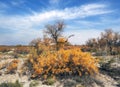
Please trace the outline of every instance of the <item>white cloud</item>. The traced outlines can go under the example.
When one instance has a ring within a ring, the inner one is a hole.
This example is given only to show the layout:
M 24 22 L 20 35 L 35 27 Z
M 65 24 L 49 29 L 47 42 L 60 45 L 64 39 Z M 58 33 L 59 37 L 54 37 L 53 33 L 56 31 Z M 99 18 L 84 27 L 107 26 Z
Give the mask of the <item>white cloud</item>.
M 78 18 L 91 16 L 103 14 L 109 13 L 112 11 L 108 10 L 110 11 L 106 10 L 104 10 L 105 5 L 97 4 L 91 4 L 89 5 L 84 5 L 79 7 L 67 8 L 63 10 L 54 10 L 40 13 L 34 12 L 33 11 L 33 15 L 23 16 L 6 16 L 2 15 L 4 16 L 1 15 L 0 22 L 1 27 L 5 27 L 6 29 L 6 27 L 14 29 L 23 28 L 30 28 L 37 25 L 41 25 L 39 24 L 50 20 L 60 19 L 64 19 L 66 20 L 70 19 L 74 19 Z
M 94 27 L 103 25 L 103 21 L 102 23 L 101 20 L 96 22 L 97 21 L 89 21 L 85 20 L 79 21 L 81 20 L 75 20 L 77 21 L 73 21 L 77 24 L 78 24 L 87 28 L 88 27 L 89 28 L 93 28 Z
M 17 31 L 6 34 L 0 34 L 0 45 L 10 45 L 23 44 L 29 44 L 30 41 L 36 38 L 41 37 L 42 37 L 42 30 L 38 30 L 32 29 L 34 30 L 31 29 L 27 29 L 29 30 L 19 30 L 16 32 Z
M 113 11 L 105 9 L 105 7 L 108 7 L 106 5 L 100 4 L 91 4 L 87 5 L 83 5 L 78 7 L 66 8 L 63 10 L 54 10 L 41 13 L 34 13 L 35 15 L 31 17 L 31 19 L 37 21 L 35 20 L 40 21 L 42 21 L 48 19 L 56 18 L 67 19 L 71 19 L 82 18 L 90 16 L 100 15 L 109 13 L 113 12 Z
M 69 42 L 73 44 L 78 44 L 76 45 L 81 44 L 85 44 L 85 43 L 88 39 L 95 38 L 99 37 L 101 32 L 102 32 L 104 31 L 97 29 L 99 30 L 95 29 L 88 29 L 90 30 L 84 29 L 79 29 L 81 30 L 76 30 L 75 32 L 74 30 L 72 31 L 66 32 L 63 34 L 68 36 L 73 34 L 74 36 L 69 39 Z
M 44 28 L 43 25 L 49 21 L 57 19 L 63 19 L 67 20 L 74 19 L 82 18 L 90 16 L 106 14 L 112 12 L 111 10 L 106 10 L 106 5 L 98 4 L 91 4 L 87 5 L 83 5 L 78 7 L 66 8 L 62 10 L 54 10 L 39 12 L 33 12 L 33 14 L 31 15 L 19 16 L 21 15 L 14 16 L 2 15 L 1 13 L 0 18 L 0 29 L 4 29 L 9 30 L 15 33 L 0 34 L 0 44 L 6 44 L 10 43 L 10 44 L 14 43 L 23 42 L 25 44 L 31 42 L 29 41 L 36 37 L 42 36 L 42 29 L 40 28 Z M 75 44 L 79 44 L 80 43 L 85 42 L 85 40 L 89 38 L 95 36 L 95 38 L 98 34 L 98 31 L 92 30 L 75 31 L 70 30 L 67 34 L 71 34 L 71 33 L 75 34 L 74 39 L 71 38 L 70 41 Z M 55 1 L 57 2 L 59 0 Z M 92 34 L 89 33 L 92 32 Z M 79 32 L 81 33 L 78 33 Z
M 81 7 L 84 11 L 88 11 L 92 9 L 96 9 L 99 8 L 97 9 L 101 8 L 105 8 L 107 6 L 104 4 L 97 4 L 93 3 L 93 4 L 82 5 Z

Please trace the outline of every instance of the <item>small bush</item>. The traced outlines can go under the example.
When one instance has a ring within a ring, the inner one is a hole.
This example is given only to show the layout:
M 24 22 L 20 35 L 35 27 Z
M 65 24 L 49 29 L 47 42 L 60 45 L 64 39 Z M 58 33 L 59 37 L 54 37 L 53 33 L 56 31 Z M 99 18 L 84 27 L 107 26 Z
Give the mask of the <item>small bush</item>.
M 52 85 L 56 82 L 54 78 L 50 77 L 48 78 L 47 79 L 47 80 L 43 82 L 43 84 L 50 85 Z
M 0 70 L 6 68 L 7 64 L 7 62 L 3 63 L 1 63 L 0 66 Z
M 15 83 L 9 83 L 11 82 L 7 83 L 4 83 L 0 84 L 0 87 L 24 87 L 19 83 L 18 79 Z
M 103 69 L 107 69 L 107 70 L 111 68 L 111 64 L 115 62 L 114 58 L 110 59 L 106 64 L 105 62 L 101 63 L 101 68 Z
M 11 55 L 15 58 L 18 58 L 19 56 L 19 54 L 15 52 Z
M 7 68 L 8 73 L 15 73 L 15 71 L 16 71 L 18 66 L 19 60 L 13 60 Z
M 35 87 L 40 83 L 36 81 L 32 81 L 29 86 L 30 87 Z
M 118 82 L 118 87 L 120 86 L 120 79 Z

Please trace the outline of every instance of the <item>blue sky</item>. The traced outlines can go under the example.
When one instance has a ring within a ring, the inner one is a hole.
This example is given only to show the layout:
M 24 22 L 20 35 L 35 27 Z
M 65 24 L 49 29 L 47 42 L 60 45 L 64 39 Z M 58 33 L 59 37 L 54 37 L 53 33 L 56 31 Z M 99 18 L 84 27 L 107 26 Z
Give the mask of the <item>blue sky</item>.
M 68 35 L 74 34 L 75 36 L 71 38 L 70 39 L 69 41 L 74 44 L 84 44 L 87 39 L 97 37 L 106 29 L 112 29 L 115 31 L 119 32 L 120 30 L 120 0 L 0 0 L 0 45 L 11 45 L 24 44 L 24 45 L 28 44 L 31 40 L 35 38 L 42 37 L 43 35 L 43 30 L 46 28 L 44 27 L 46 24 L 50 24 L 57 20 L 64 20 L 64 21 L 66 25 L 64 33 L 65 37 L 70 36 Z

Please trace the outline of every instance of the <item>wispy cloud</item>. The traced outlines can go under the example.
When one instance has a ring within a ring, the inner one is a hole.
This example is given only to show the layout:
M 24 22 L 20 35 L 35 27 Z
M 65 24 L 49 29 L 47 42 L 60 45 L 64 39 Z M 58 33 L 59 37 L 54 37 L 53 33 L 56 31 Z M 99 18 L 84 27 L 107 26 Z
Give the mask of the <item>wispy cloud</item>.
M 66 8 L 62 10 L 53 10 L 41 13 L 35 13 L 35 15 L 30 18 L 34 20 L 40 21 L 48 19 L 56 18 L 65 19 L 72 19 L 79 18 L 83 18 L 91 16 L 100 15 L 110 13 L 114 11 L 106 9 L 106 5 L 100 4 L 91 4 L 87 5 L 83 5 L 78 7 Z
M 102 32 L 104 31 L 97 29 L 99 30 L 95 29 L 91 29 L 87 30 L 86 29 L 82 29 L 78 30 L 74 31 L 76 30 L 74 30 L 66 32 L 63 34 L 68 36 L 74 34 L 74 36 L 69 39 L 69 43 L 70 42 L 73 44 L 78 44 L 76 45 L 81 44 L 85 44 L 88 39 L 99 37 L 101 32 Z M 91 32 L 92 32 L 92 33 L 91 34 Z
M 59 9 L 46 11 L 38 12 L 31 12 L 34 14 L 28 15 L 13 15 L 15 16 L 3 15 L 1 13 L 0 18 L 0 29 L 5 29 L 9 30 L 14 31 L 14 33 L 0 34 L 0 44 L 4 44 L 13 43 L 23 42 L 24 44 L 29 43 L 29 41 L 36 37 L 42 36 L 42 29 L 44 28 L 43 25 L 48 22 L 52 20 L 58 19 L 71 20 L 71 19 L 74 20 L 80 18 L 84 18 L 97 15 L 107 14 L 113 12 L 113 11 L 108 9 L 106 5 L 102 4 L 86 4 L 88 5 L 84 5 L 77 7 L 66 8 L 62 10 L 57 10 Z M 81 33 L 75 32 L 73 32 L 72 30 L 67 33 L 71 34 L 69 33 L 75 34 L 75 36 L 73 40 L 71 37 L 70 41 L 75 44 L 75 43 L 77 44 L 85 41 L 87 38 L 92 37 L 98 35 L 98 31 L 91 30 L 89 31 L 78 31 Z M 60 0 L 56 0 L 51 3 L 56 3 Z M 95 32 L 93 33 L 90 36 L 89 32 Z M 13 5 L 17 5 L 16 3 L 12 3 Z M 90 22 L 85 22 L 88 23 Z M 8 39 L 9 37 L 9 41 Z M 4 8 L 4 5 L 3 6 Z
M 74 27 L 79 25 L 83 28 L 88 29 L 114 29 L 112 30 L 120 32 L 120 27 L 119 22 L 120 24 L 120 18 L 116 18 L 118 17 L 114 18 L 112 16 L 112 18 L 107 15 L 105 16 L 99 17 L 99 20 L 93 20 L 95 21 L 91 20 L 74 20 L 74 22 L 72 22 L 76 25 L 74 26 L 69 26 L 69 28 L 74 28 Z M 114 20 L 115 20 L 115 21 L 114 22 Z
M 18 29 L 20 26 L 20 28 L 24 28 L 29 26 L 29 28 L 37 25 L 38 24 L 42 23 L 46 21 L 58 19 L 66 19 L 64 20 L 74 19 L 86 17 L 91 16 L 105 14 L 112 12 L 111 10 L 104 10 L 105 5 L 95 4 L 92 4 L 88 5 L 84 5 L 79 7 L 67 8 L 63 10 L 53 10 L 45 12 L 43 11 L 42 13 L 40 12 L 41 13 L 37 12 L 33 12 L 32 11 L 33 15 L 23 16 L 17 15 L 19 16 L 1 16 L 0 21 L 1 28 L 2 27 L 6 27 L 10 28 L 12 27 L 14 29 Z M 86 22 L 81 22 L 84 23 Z M 90 7 L 92 8 L 89 8 Z

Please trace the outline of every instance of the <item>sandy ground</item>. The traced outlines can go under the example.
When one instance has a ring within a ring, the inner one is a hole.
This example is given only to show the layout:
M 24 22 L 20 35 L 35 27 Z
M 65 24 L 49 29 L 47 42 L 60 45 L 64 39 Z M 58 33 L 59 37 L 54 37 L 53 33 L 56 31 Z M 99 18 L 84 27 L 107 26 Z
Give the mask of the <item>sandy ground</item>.
M 20 61 L 18 67 L 18 72 L 17 70 L 16 74 L 5 74 L 3 72 L 4 72 L 3 70 L 5 69 L 1 70 L 0 71 L 1 72 L 3 73 L 1 76 L 0 74 L 0 83 L 7 82 L 5 83 L 9 82 L 13 82 L 13 84 L 16 80 L 20 80 L 18 81 L 23 84 L 23 87 L 29 87 L 29 84 L 34 80 L 27 80 L 30 78 L 26 75 L 22 76 L 19 76 L 19 72 L 18 74 L 20 68 L 21 68 L 24 62 L 24 59 L 20 58 L 19 59 Z M 120 87 L 116 85 L 119 84 L 112 78 L 106 74 L 99 74 L 94 77 L 94 82 L 88 85 L 87 87 Z M 39 85 L 35 87 L 80 87 L 81 83 L 76 82 L 76 81 L 69 78 L 70 79 L 65 79 L 62 81 L 56 81 L 52 86 L 44 85 L 43 86 L 42 81 L 38 81 L 39 83 Z M 13 60 L 14 59 L 8 59 L 10 58 L 4 60 L 0 60 L 0 64 L 4 63 L 5 62 L 7 63 Z M 72 83 L 74 84 L 70 86 L 71 83 Z M 117 65 L 115 64 L 114 64 L 115 66 Z M 120 64 L 118 64 L 119 65 L 120 67 Z M 80 78 L 79 76 L 78 78 Z

